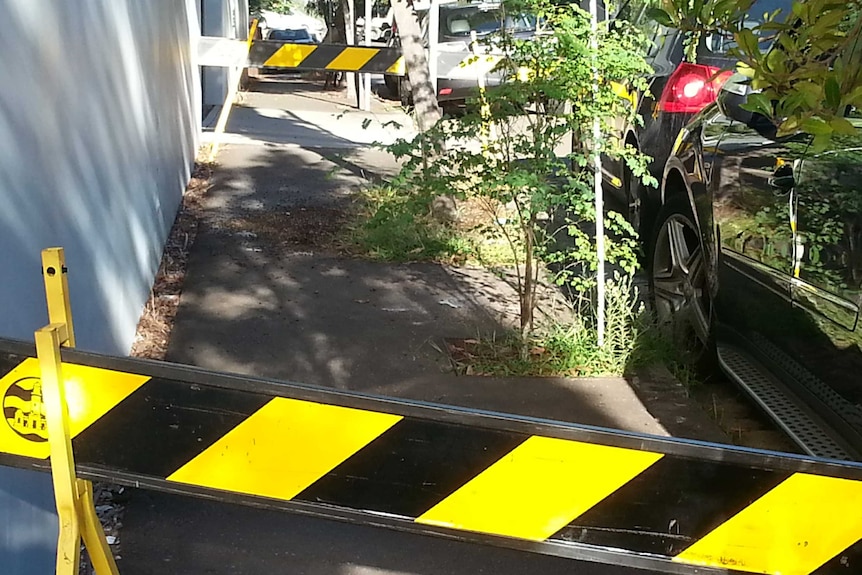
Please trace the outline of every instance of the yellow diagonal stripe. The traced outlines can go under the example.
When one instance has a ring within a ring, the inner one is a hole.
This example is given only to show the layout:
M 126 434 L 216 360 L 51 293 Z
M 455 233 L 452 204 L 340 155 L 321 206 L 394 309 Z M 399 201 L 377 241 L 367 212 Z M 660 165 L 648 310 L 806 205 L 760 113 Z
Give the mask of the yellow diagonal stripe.
M 326 66 L 327 69 L 340 70 L 359 70 L 377 54 L 378 50 L 371 48 L 353 48 L 349 47 L 344 49 L 341 53 Z
M 843 479 L 796 473 L 673 559 L 678 562 L 707 566 L 717 566 L 755 573 L 790 575 L 807 575 L 862 537 L 862 482 Z
M 400 420 L 401 416 L 334 406 L 283 398 L 275 398 L 187 464 L 166 479 L 170 481 L 284 500 L 291 499 L 346 459 L 379 436 Z
M 71 437 L 75 437 L 151 378 L 144 376 L 85 366 L 63 363 L 62 368 L 69 413 L 69 424 Z M 4 417 L 5 422 L 0 422 L 0 452 L 42 459 L 49 457 L 48 442 L 25 439 L 17 422 L 23 418 L 30 422 L 39 421 L 43 416 L 44 411 L 37 393 L 33 393 L 34 378 L 40 378 L 39 360 L 29 357 L 0 380 L 0 396 L 10 413 Z M 25 394 L 33 396 L 28 400 L 12 399 L 13 387 L 17 388 L 18 396 L 23 389 Z
M 415 521 L 421 523 L 540 541 L 545 539 L 625 484 L 661 458 L 660 454 L 543 437 L 533 436 Z
M 403 57 L 399 57 L 385 72 L 390 74 L 405 75 L 406 73 L 406 69 Z
M 313 45 L 291 44 L 285 44 L 278 49 L 273 55 L 264 62 L 263 66 L 268 67 L 296 67 L 317 48 Z

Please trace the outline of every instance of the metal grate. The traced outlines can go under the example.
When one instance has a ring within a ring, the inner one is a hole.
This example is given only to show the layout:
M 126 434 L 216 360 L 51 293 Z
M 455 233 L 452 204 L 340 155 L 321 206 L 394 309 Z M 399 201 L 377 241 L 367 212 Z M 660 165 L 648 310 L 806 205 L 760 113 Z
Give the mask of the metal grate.
M 752 334 L 752 340 L 761 352 L 767 355 L 771 360 L 776 362 L 791 376 L 803 385 L 820 400 L 838 414 L 857 428 L 862 429 L 862 406 L 852 404 L 834 390 L 765 338 L 756 334 Z
M 826 425 L 795 401 L 791 393 L 770 376 L 766 374 L 744 355 L 732 348 L 719 345 L 718 352 L 719 362 L 731 377 L 744 389 L 749 393 L 752 397 L 790 438 L 808 454 L 819 457 L 851 461 L 855 459 L 832 437 Z

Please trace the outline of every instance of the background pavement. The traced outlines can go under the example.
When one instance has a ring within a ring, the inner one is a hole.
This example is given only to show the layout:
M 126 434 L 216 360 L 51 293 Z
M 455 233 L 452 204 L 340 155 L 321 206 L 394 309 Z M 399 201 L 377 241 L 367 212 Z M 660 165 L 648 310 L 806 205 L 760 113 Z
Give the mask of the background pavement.
M 252 90 L 242 92 L 232 110 L 226 131 L 219 141 L 230 144 L 251 145 L 287 145 L 307 147 L 352 148 L 359 144 L 369 145 L 377 143 L 387 145 L 399 138 L 412 138 L 416 133 L 413 120 L 396 102 L 373 97 L 370 112 L 359 111 L 346 100 L 346 91 L 322 89 L 323 81 L 305 81 L 299 75 L 262 76 L 258 81 L 252 80 Z M 211 141 L 213 132 L 204 131 L 203 143 Z M 378 92 L 386 90 L 381 77 L 375 88 Z

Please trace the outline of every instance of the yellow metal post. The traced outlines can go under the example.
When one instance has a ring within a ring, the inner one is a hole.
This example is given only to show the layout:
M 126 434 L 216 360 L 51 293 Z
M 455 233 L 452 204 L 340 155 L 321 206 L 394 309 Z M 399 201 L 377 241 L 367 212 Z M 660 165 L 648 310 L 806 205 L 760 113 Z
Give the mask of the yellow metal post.
M 59 520 L 59 532 L 56 571 L 56 575 L 77 575 L 79 566 L 80 548 L 82 536 L 97 575 L 118 575 L 118 571 L 95 510 L 91 483 L 76 477 L 60 351 L 61 346 L 74 346 L 74 339 L 66 267 L 62 248 L 50 248 L 41 252 L 50 324 L 34 333 L 40 368 L 43 398 L 47 422 L 53 483 Z
M 47 419 L 53 481 L 56 504 L 59 520 L 59 533 L 56 571 L 57 575 L 76 574 L 78 570 L 80 543 L 80 532 L 76 504 L 77 494 L 75 472 L 68 424 L 60 356 L 61 331 L 65 331 L 63 324 L 51 324 L 35 332 L 35 338 L 40 367 L 45 411 Z
M 65 325 L 67 332 L 67 339 L 59 344 L 75 348 L 75 342 L 68 287 L 68 279 L 63 248 L 55 248 L 43 249 L 42 256 L 43 278 L 44 278 L 48 312 L 49 324 L 60 324 Z
M 82 528 L 82 536 L 92 564 L 98 575 L 118 575 L 118 569 L 102 527 L 95 510 L 92 482 L 78 479 L 77 483 L 78 503 L 83 523 Z

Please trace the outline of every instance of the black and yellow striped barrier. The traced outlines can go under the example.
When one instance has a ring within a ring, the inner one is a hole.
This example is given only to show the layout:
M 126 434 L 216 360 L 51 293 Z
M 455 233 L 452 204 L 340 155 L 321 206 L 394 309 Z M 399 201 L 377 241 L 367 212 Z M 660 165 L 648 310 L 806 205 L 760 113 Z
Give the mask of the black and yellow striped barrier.
M 267 40 L 257 40 L 252 43 L 248 59 L 248 67 L 263 67 L 284 68 L 300 70 L 317 70 L 380 73 L 404 75 L 405 71 L 401 51 L 397 49 L 329 44 L 298 44 Z
M 315 515 L 451 537 L 562 556 L 679 573 L 710 573 L 716 567 L 734 572 L 788 574 L 846 574 L 862 572 L 862 464 L 827 461 L 496 414 L 211 373 L 199 369 L 62 350 L 71 437 L 79 476 L 283 509 Z M 42 406 L 39 364 L 30 345 L 0 341 L 0 386 L 5 422 L 0 423 L 0 463 L 45 468 L 48 454 Z

